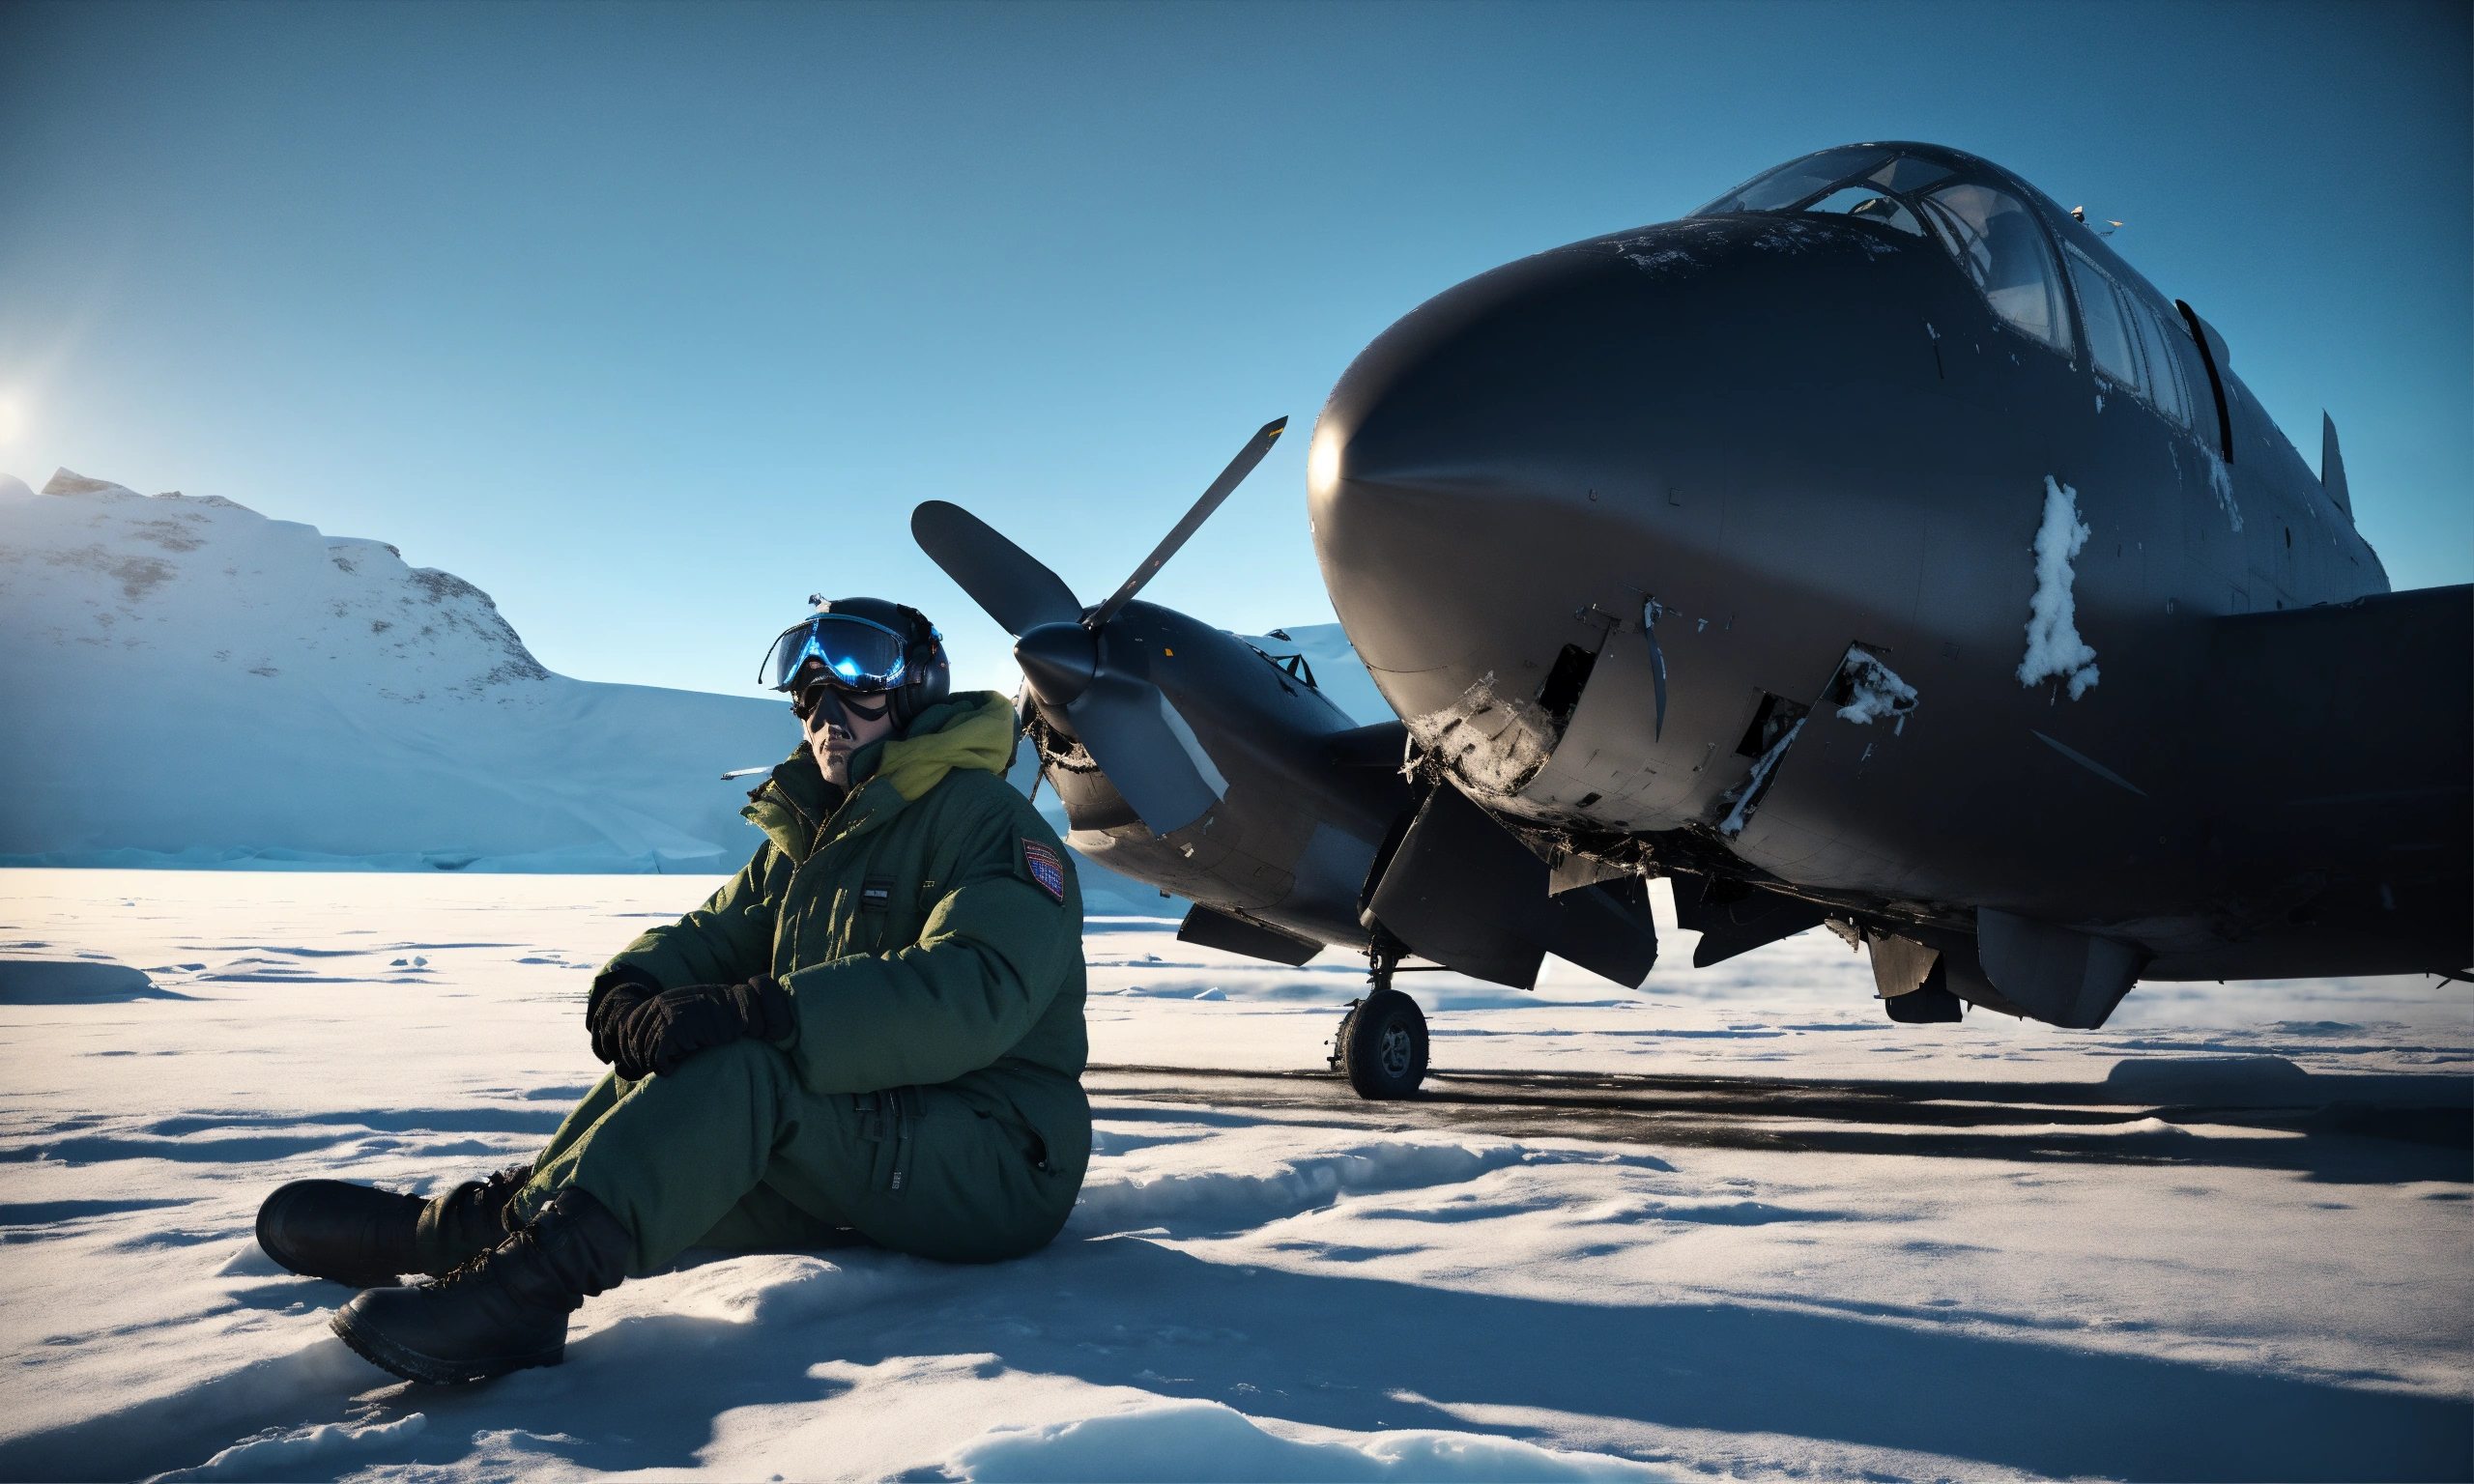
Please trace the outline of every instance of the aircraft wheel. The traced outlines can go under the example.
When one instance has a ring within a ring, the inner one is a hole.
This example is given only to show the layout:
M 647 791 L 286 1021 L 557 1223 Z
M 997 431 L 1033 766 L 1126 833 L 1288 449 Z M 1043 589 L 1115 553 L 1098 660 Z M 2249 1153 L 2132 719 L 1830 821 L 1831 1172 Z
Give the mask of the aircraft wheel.
M 1341 1062 L 1357 1094 L 1371 1099 L 1407 1098 L 1415 1093 L 1428 1069 L 1428 1035 L 1423 1013 L 1413 999 L 1397 990 L 1375 989 L 1353 1006 L 1339 1032 Z

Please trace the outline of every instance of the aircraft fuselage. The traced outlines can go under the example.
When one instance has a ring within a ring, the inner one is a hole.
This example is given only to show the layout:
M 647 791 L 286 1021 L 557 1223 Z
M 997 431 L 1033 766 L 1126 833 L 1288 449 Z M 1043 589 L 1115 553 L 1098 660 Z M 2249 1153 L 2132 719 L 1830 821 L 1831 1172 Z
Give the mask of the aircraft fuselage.
M 2206 336 L 2096 238 L 2023 182 L 1956 153 L 1890 145 L 1999 186 L 2033 210 L 2057 279 L 2042 337 L 2002 316 L 1939 236 L 1850 215 L 1721 213 L 1588 241 L 1507 265 L 1427 301 L 1368 347 L 1332 392 L 1309 454 L 1309 514 L 1327 588 L 1353 643 L 1419 746 L 1478 802 L 1543 837 L 1749 878 L 1886 919 L 1967 932 L 1985 906 L 2141 945 L 2149 978 L 2385 972 L 2459 966 L 2465 956 L 2466 589 L 2392 596 L 2377 557 Z M 2053 588 L 2055 504 L 2064 509 L 2067 637 L 2093 655 L 2040 671 L 2028 639 L 2040 590 Z M 2146 385 L 2100 369 L 2091 283 L 2119 289 L 2109 319 L 2147 314 Z M 1913 691 L 1912 707 L 1868 716 L 1849 681 L 1869 664 Z M 2364 735 L 2397 738 L 2365 768 Z

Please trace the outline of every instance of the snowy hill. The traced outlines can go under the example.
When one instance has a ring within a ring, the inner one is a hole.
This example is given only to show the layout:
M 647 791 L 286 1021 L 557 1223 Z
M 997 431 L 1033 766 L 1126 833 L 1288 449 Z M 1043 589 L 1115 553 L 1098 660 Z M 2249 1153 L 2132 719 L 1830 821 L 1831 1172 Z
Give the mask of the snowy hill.
M 499 870 L 711 871 L 734 870 L 758 841 L 722 771 L 778 759 L 796 739 L 785 706 L 757 699 L 580 681 L 551 673 L 534 659 L 486 593 L 446 571 L 409 566 L 393 547 L 269 518 L 218 497 L 149 496 L 61 471 L 41 494 L 0 475 L 0 672 L 12 703 L 0 719 L 0 864 L 225 866 Z
M 646 872 L 734 871 L 759 838 L 737 814 L 744 792 L 720 773 L 780 758 L 796 737 L 783 705 L 765 699 L 573 680 L 542 668 L 486 593 L 446 571 L 408 566 L 394 547 L 270 518 L 219 497 L 152 496 L 61 470 L 41 493 L 0 474 L 0 680 L 15 702 L 0 714 L 0 865 Z M 1250 638 L 1272 654 L 1305 653 L 1325 692 L 1361 722 L 1391 716 L 1337 624 Z M 1085 907 L 1093 916 L 1183 911 L 1183 903 L 1083 862 Z M 1027 753 L 1015 781 L 1030 785 Z

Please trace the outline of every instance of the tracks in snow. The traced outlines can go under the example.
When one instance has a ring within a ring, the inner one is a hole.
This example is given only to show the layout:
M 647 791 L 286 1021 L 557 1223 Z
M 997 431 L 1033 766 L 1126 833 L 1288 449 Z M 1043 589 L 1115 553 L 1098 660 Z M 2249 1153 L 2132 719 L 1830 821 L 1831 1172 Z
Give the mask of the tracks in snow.
M 2312 1074 L 2279 1058 L 2241 1058 L 2146 1072 L 2143 1064 L 2123 1062 L 2107 1082 L 1838 1081 L 1500 1070 L 1435 1071 L 1416 1099 L 1379 1102 L 1361 1100 L 1339 1074 L 1094 1065 L 1082 1078 L 1103 1122 L 1178 1106 L 1244 1109 L 1266 1122 L 1384 1130 L 1430 1129 L 1645 1145 L 2048 1161 L 2222 1164 L 2292 1169 L 2350 1181 L 2464 1180 L 2464 1152 L 2474 1145 L 2474 1078 L 2463 1074 Z

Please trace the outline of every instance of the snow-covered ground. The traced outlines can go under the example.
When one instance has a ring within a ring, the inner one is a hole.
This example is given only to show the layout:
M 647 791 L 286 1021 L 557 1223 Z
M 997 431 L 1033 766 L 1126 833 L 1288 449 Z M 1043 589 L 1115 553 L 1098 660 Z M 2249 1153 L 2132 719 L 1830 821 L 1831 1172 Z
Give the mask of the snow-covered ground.
M 2464 988 L 2409 980 L 2142 988 L 2100 1033 L 1973 1015 L 1963 1026 L 1896 1026 L 1880 1017 L 1861 960 L 1819 932 L 1699 972 L 1678 931 L 1644 991 L 1620 991 L 1559 964 L 1526 996 L 1434 974 L 1403 980 L 1434 1015 L 1436 1099 L 1365 1105 L 1311 1072 L 1359 975 L 1346 959 L 1287 971 L 1179 944 L 1164 920 L 1096 920 L 1088 938 L 1100 1155 L 1065 1238 L 1021 1263 L 956 1269 L 871 1252 L 705 1254 L 587 1304 L 563 1366 L 458 1389 L 403 1385 L 353 1356 L 324 1327 L 344 1290 L 276 1270 L 249 1237 L 258 1199 L 281 1181 L 329 1174 L 429 1191 L 527 1155 L 595 1074 L 576 1015 L 590 968 L 642 925 L 694 904 L 709 878 L 15 870 L 0 887 L 0 1477 L 493 1478 L 907 1478 L 2464 1477 L 2474 1467 L 2474 1182 L 2466 1142 L 2474 1019 Z

